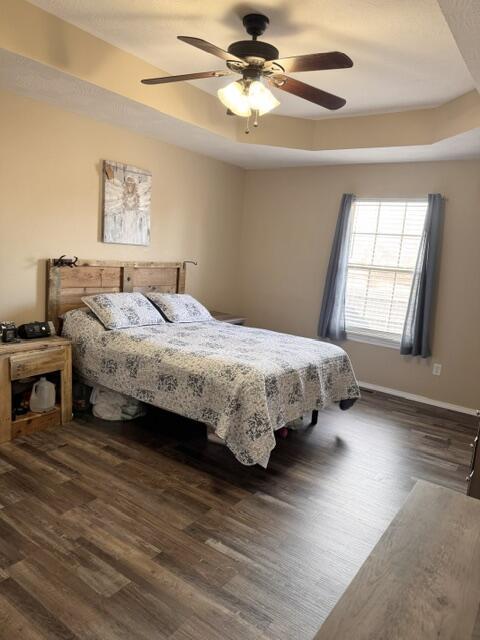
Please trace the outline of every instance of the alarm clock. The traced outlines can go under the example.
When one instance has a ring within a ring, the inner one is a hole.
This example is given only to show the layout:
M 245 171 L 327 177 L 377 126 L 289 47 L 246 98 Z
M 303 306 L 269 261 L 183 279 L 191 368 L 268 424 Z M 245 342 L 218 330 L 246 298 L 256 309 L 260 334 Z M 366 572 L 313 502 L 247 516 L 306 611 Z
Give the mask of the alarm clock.
M 29 323 L 23 324 L 18 327 L 18 334 L 21 338 L 28 339 L 47 337 L 51 336 L 56 334 L 55 327 L 52 321 L 44 322 L 36 321 Z

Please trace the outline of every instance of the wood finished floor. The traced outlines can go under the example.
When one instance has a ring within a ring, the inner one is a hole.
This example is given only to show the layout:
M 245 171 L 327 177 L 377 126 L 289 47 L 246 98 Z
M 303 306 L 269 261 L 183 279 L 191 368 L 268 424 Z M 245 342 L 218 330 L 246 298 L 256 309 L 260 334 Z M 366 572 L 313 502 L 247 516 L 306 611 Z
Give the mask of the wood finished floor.
M 317 427 L 292 434 L 273 453 L 268 470 L 240 466 L 224 447 L 206 443 L 202 426 L 158 411 L 139 422 L 121 425 L 80 418 L 67 427 L 35 434 L 0 447 L 0 639 L 5 640 L 114 640 L 283 640 L 312 638 L 401 505 L 418 477 L 463 491 L 474 432 L 472 418 L 366 393 L 363 400 L 347 413 L 332 408 L 320 414 Z

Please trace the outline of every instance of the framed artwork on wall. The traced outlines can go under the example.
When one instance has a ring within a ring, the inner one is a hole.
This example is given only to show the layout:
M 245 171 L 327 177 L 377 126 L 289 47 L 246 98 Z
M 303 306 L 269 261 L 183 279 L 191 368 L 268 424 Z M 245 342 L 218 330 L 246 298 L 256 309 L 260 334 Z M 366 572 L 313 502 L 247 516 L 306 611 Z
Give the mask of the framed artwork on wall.
M 150 245 L 150 229 L 151 173 L 147 171 L 134 166 L 112 161 L 104 160 L 103 165 L 103 242 L 108 243 L 113 243 L 139 245 Z

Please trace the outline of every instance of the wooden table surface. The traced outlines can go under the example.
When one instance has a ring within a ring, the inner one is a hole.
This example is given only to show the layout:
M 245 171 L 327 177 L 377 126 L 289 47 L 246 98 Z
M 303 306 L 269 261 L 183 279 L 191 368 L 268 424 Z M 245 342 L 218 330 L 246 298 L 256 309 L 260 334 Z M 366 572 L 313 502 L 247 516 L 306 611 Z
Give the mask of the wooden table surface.
M 245 321 L 245 317 L 225 312 L 217 311 L 211 311 L 211 315 L 217 320 L 234 324 L 244 325 Z
M 22 339 L 18 342 L 8 342 L 6 343 L 0 342 L 0 356 L 9 354 L 8 355 L 25 351 L 41 350 L 70 344 L 70 341 L 63 336 L 53 336 L 29 339 Z
M 480 501 L 442 487 L 421 481 L 416 484 L 409 497 L 318 632 L 314 640 L 468 640 L 478 637 L 474 630 L 480 602 Z

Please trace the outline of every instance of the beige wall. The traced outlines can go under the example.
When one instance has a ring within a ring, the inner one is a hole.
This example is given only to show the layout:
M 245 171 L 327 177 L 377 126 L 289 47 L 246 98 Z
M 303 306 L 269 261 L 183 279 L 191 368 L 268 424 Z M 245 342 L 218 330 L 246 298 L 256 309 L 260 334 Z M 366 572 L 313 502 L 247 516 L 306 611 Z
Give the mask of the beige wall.
M 237 268 L 244 175 L 243 170 L 139 135 L 52 107 L 47 104 L 0 92 L 0 119 L 2 135 L 0 147 L 0 318 L 21 322 L 44 318 L 45 278 L 45 258 L 75 254 L 83 258 L 168 261 L 190 259 L 198 260 L 199 267 L 188 266 L 187 288 L 209 306 L 236 310 Z M 100 241 L 101 225 L 101 159 L 123 161 L 152 171 L 151 243 L 149 247 L 104 244 Z
M 480 407 L 480 250 L 480 161 L 429 163 L 338 166 L 247 172 L 241 253 L 241 311 L 247 315 L 251 324 L 307 336 L 315 336 L 322 291 L 341 194 L 351 191 L 359 196 L 410 197 L 423 196 L 429 192 L 441 192 L 447 199 L 432 360 L 402 357 L 394 350 L 350 341 L 342 344 L 351 356 L 359 380 L 473 408 Z M 432 362 L 443 363 L 441 377 L 431 375 Z
M 187 288 L 209 306 L 246 314 L 249 324 L 315 337 L 322 289 L 341 194 L 350 190 L 360 196 L 419 196 L 438 190 L 448 198 L 432 359 L 428 361 L 401 357 L 391 349 L 351 342 L 345 343 L 360 380 L 470 407 L 480 406 L 480 300 L 478 282 L 480 275 L 480 162 L 457 162 L 338 166 L 250 172 L 117 128 L 12 94 L 0 93 L 1 144 L 0 149 L 0 317 L 20 322 L 44 317 L 45 259 L 62 253 L 76 254 L 83 258 L 139 260 L 199 260 L 199 267 L 188 268 Z M 128 162 L 153 171 L 151 226 L 152 243 L 146 248 L 101 243 L 101 160 L 105 158 Z M 431 375 L 432 360 L 443 364 L 441 377 Z

